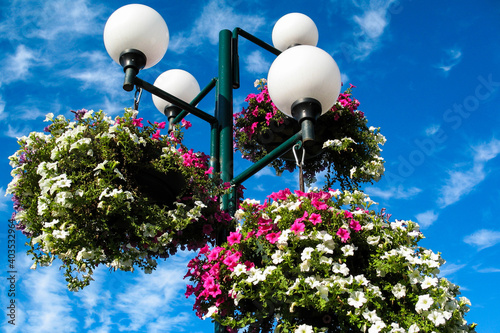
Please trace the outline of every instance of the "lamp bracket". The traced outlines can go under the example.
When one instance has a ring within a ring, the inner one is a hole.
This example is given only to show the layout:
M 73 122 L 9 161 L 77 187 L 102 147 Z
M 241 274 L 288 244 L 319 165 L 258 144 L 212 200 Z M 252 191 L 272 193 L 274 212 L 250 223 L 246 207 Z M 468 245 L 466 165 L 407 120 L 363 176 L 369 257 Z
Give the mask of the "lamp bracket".
M 322 111 L 321 103 L 317 100 L 313 98 L 302 98 L 293 103 L 291 109 L 291 113 L 294 118 L 298 121 L 301 126 L 302 132 L 302 140 L 304 144 L 310 141 L 315 141 L 315 136 L 314 125 L 317 118 L 321 115 Z
M 171 132 L 173 129 L 175 124 L 174 123 L 174 119 L 181 113 L 182 109 L 179 107 L 175 105 L 167 105 L 164 110 L 164 114 L 167 118 L 169 123 L 169 127 L 168 131 Z
M 132 91 L 134 86 L 134 80 L 139 71 L 145 67 L 147 59 L 144 53 L 136 49 L 125 49 L 120 55 L 119 61 L 123 68 L 125 73 L 125 78 L 123 86 L 123 89 L 127 91 Z

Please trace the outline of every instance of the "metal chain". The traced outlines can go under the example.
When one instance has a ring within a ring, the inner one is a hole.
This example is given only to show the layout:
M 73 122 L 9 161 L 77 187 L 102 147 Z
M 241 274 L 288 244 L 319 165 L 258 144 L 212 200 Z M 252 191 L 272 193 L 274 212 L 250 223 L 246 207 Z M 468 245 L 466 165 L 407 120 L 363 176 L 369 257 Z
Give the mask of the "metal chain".
M 296 164 L 299 168 L 299 183 L 300 191 L 304 192 L 304 185 L 303 172 L 303 168 L 305 157 L 305 149 L 302 144 L 302 142 L 298 142 L 298 143 L 294 145 L 293 150 L 292 149 L 295 158 Z M 301 160 L 299 163 L 299 159 L 296 151 L 300 149 L 302 146 L 302 153 Z
M 142 88 L 136 87 L 136 89 L 134 97 L 134 110 L 136 110 L 138 111 L 140 101 L 142 94 Z

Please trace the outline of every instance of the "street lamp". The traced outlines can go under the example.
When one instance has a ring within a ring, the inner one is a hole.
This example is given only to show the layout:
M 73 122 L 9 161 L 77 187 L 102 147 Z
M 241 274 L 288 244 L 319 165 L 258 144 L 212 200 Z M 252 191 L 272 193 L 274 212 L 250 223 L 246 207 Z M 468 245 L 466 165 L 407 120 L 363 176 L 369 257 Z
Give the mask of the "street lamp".
M 189 72 L 179 69 L 173 69 L 162 73 L 155 81 L 153 85 L 176 96 L 186 102 L 192 101 L 200 92 L 200 87 L 196 79 Z M 153 94 L 152 98 L 154 104 L 158 110 L 166 116 L 169 122 L 169 130 L 172 130 L 175 118 L 181 113 L 182 109 L 178 106 Z
M 160 15 L 154 10 L 146 6 L 134 4 L 121 7 L 110 16 L 104 30 L 104 41 L 106 49 L 111 57 L 124 68 L 125 76 L 123 89 L 130 91 L 136 86 L 152 93 L 155 106 L 168 117 L 170 126 L 182 120 L 189 112 L 211 124 L 210 162 L 215 172 L 220 172 L 222 180 L 235 185 L 239 185 L 297 144 L 303 142 L 306 148 L 308 143 L 314 140 L 314 123 L 317 118 L 333 106 L 340 91 L 340 73 L 336 63 L 328 53 L 316 47 L 318 39 L 318 31 L 313 21 L 303 14 L 295 13 L 286 15 L 277 22 L 273 30 L 272 37 L 274 47 L 239 28 L 232 30 L 221 30 L 219 34 L 219 64 L 218 77 L 214 79 L 201 91 L 197 82 L 188 72 L 176 70 L 164 72 L 152 85 L 137 77 L 140 70 L 148 68 L 159 62 L 167 50 L 169 39 L 168 27 Z M 239 67 L 238 40 L 241 36 L 277 56 L 269 71 L 268 78 L 269 93 L 276 106 L 283 112 L 299 121 L 302 129 L 257 162 L 233 178 L 233 89 L 239 88 Z M 199 109 L 195 106 L 213 87 L 217 87 L 215 112 L 213 116 Z M 236 211 L 236 197 L 234 192 L 222 197 L 222 208 L 232 214 Z M 216 332 L 223 332 L 221 325 L 216 325 Z M 216 241 L 222 243 L 225 235 Z

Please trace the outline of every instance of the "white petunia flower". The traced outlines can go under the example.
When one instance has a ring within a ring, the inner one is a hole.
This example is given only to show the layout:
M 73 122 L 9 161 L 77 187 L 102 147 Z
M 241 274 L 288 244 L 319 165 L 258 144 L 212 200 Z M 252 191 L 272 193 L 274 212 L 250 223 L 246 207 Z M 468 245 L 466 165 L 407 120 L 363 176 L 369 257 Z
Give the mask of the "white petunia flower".
M 403 285 L 399 283 L 397 283 L 392 289 L 392 293 L 393 293 L 395 297 L 399 299 L 405 296 L 406 294 L 406 287 Z
M 55 238 L 61 239 L 65 239 L 70 233 L 66 231 L 62 230 L 54 230 L 52 234 Z
M 433 278 L 428 276 L 426 276 L 421 283 L 422 289 L 426 289 L 431 287 L 435 287 L 437 285 L 438 281 L 438 279 L 437 278 Z
M 381 331 L 382 329 L 386 327 L 385 323 L 382 321 L 377 321 L 368 329 L 368 333 L 377 333 Z
M 370 236 L 366 238 L 368 239 L 367 240 L 368 244 L 373 246 L 378 245 L 378 244 L 380 240 L 380 236 Z
M 202 318 L 204 321 L 207 318 L 211 317 L 215 314 L 218 313 L 218 308 L 215 306 L 213 306 L 209 308 L 207 314 L 205 314 Z
M 415 309 L 417 313 L 420 313 L 429 309 L 430 307 L 434 302 L 434 301 L 430 295 L 426 294 L 427 295 L 420 295 L 418 298 L 417 305 L 416 303 Z
M 301 256 L 301 260 L 303 261 L 311 259 L 311 255 L 314 250 L 312 247 L 306 247 L 302 252 Z
M 353 245 L 349 244 L 344 246 L 341 249 L 343 253 L 346 257 L 354 255 L 354 251 L 358 248 Z
M 367 300 L 364 293 L 361 291 L 353 291 L 355 292 L 351 292 L 350 296 L 348 299 L 348 304 L 356 308 L 360 308 Z
M 284 260 L 283 257 L 283 252 L 281 250 L 277 250 L 271 257 L 274 264 L 276 265 L 280 263 Z
M 408 332 L 409 333 L 417 333 L 421 330 L 420 329 L 417 324 L 413 324 L 409 327 Z
M 373 323 L 377 322 L 381 320 L 379 316 L 377 314 L 375 310 L 371 311 L 370 311 L 367 310 L 362 313 L 363 317 L 370 322 Z
M 296 328 L 295 333 L 314 333 L 313 327 L 306 324 L 302 324 Z
M 437 326 L 444 325 L 446 322 L 446 320 L 442 312 L 437 310 L 432 310 L 427 317 L 433 324 Z
M 239 276 L 247 271 L 246 266 L 242 264 L 238 264 L 234 269 L 232 274 Z
M 332 271 L 337 274 L 339 273 L 345 276 L 347 276 L 349 273 L 349 269 L 346 264 L 343 263 L 343 264 L 334 263 L 332 266 Z

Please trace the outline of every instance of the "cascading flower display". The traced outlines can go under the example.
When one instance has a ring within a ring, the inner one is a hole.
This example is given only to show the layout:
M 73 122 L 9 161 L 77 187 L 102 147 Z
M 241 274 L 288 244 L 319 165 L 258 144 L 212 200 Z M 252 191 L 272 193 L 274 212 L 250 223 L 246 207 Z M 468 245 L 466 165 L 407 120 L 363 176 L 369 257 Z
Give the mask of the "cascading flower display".
M 439 275 L 439 268 L 444 262 L 440 255 L 417 245 L 423 237 L 417 224 L 411 221 L 391 220 L 384 210 L 377 212 L 371 208 L 372 202 L 369 197 L 358 191 L 313 191 L 307 192 L 284 190 L 273 194 L 263 204 L 246 198 L 235 215 L 242 225 L 229 235 L 226 243 L 211 249 L 207 246 L 201 249 L 197 257 L 191 260 L 186 278 L 191 279 L 185 296 L 195 296 L 194 308 L 200 318 L 211 318 L 227 327 L 228 332 L 266 332 L 410 332 L 475 332 L 475 324 L 467 324 L 464 317 L 470 303 L 466 297 L 459 297 L 459 287 Z
M 313 183 L 317 174 L 326 170 L 325 190 L 338 181 L 342 188 L 351 189 L 357 188 L 360 183 L 378 181 L 384 172 L 384 161 L 380 154 L 381 150 L 380 146 L 385 143 L 385 137 L 380 133 L 380 129 L 367 126 L 368 121 L 363 112 L 358 109 L 360 102 L 352 96 L 352 85 L 340 94 L 336 103 L 330 110 L 318 118 L 315 128 L 317 142 L 308 154 L 304 164 L 304 176 L 307 183 Z M 234 115 L 234 140 L 235 150 L 239 150 L 243 157 L 253 162 L 258 161 L 299 130 L 298 122 L 279 111 L 273 103 L 269 95 L 265 79 L 255 81 L 255 85 L 259 90 L 259 94 L 249 94 L 245 100 L 249 105 Z M 292 152 L 270 163 L 279 174 L 286 170 L 293 171 L 297 166 Z
M 13 179 L 6 192 L 12 194 L 15 212 L 13 217 L 18 227 L 29 239 L 30 250 L 34 263 L 32 267 L 50 265 L 56 257 L 62 260 L 69 289 L 78 290 L 91 283 L 93 270 L 99 265 L 131 272 L 137 266 L 149 273 L 156 268 L 158 258 L 167 258 L 181 248 L 198 249 L 213 241 L 219 230 L 228 226 L 232 218 L 221 210 L 218 198 L 225 190 L 208 165 L 208 156 L 189 150 L 181 143 L 182 135 L 179 128 L 169 134 L 161 134 L 166 122 L 145 125 L 135 110 L 127 109 L 123 115 L 113 119 L 101 111 L 97 112 L 82 110 L 76 111 L 74 121 L 48 113 L 46 120 L 51 122 L 44 133 L 34 132 L 18 140 L 21 148 L 10 158 Z

